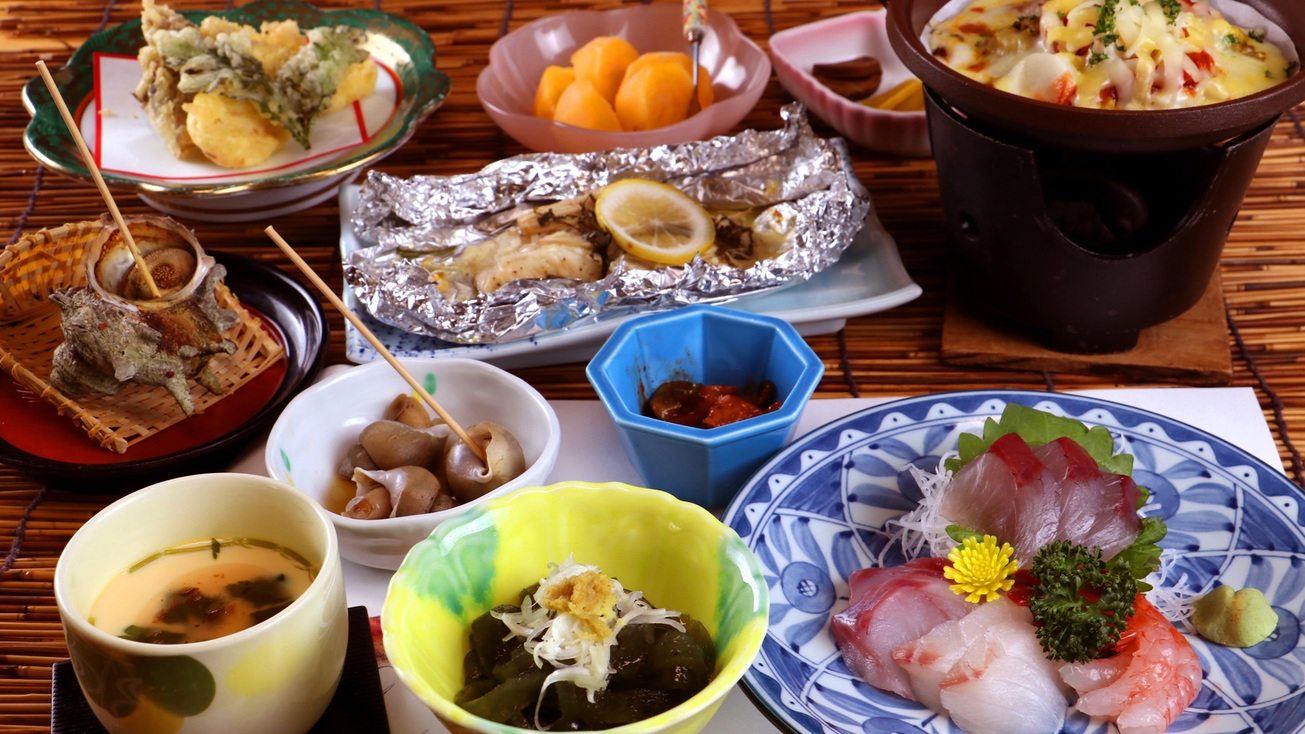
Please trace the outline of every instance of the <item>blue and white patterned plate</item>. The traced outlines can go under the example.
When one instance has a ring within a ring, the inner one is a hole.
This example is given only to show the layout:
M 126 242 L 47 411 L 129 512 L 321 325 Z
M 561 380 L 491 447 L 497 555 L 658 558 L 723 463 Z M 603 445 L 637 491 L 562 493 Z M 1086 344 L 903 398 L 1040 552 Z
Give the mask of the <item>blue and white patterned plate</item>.
M 1191 637 L 1205 676 L 1197 699 L 1171 726 L 1169 730 L 1210 734 L 1230 732 L 1295 733 L 1305 727 L 1305 648 L 1300 620 L 1305 616 L 1305 495 L 1280 472 L 1222 439 L 1160 415 L 1095 398 L 1038 392 L 982 391 L 933 395 L 891 402 L 839 419 L 797 439 L 752 477 L 722 517 L 757 554 L 771 587 L 770 629 L 759 656 L 743 681 L 773 717 L 798 734 L 952 734 L 960 731 L 946 717 L 860 681 L 843 664 L 829 629 L 830 617 L 848 606 L 848 575 L 875 562 L 886 545 L 884 522 L 915 507 L 921 495 L 906 467 L 911 464 L 932 471 L 962 432 L 980 433 L 983 421 L 1013 402 L 1110 428 L 1118 450 L 1135 455 L 1135 480 L 1151 490 L 1170 531 L 1162 545 L 1183 551 L 1174 579 L 1185 573 L 1197 592 L 1218 584 L 1261 589 L 1279 613 L 1279 629 L 1265 642 L 1247 649 L 1226 648 Z M 1115 728 L 1070 709 L 1063 732 L 1105 734 Z M 891 550 L 886 555 L 889 566 L 903 559 Z

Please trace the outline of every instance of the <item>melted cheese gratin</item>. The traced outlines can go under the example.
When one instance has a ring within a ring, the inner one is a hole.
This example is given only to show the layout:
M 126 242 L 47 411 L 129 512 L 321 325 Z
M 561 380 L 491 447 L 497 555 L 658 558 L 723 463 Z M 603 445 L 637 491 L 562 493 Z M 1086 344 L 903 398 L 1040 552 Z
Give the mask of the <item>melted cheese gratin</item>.
M 966 76 L 1004 91 L 1049 102 L 1091 108 L 1139 110 L 1177 108 L 1208 104 L 1253 94 L 1286 80 L 1297 69 L 1278 46 L 1266 40 L 1264 29 L 1244 29 L 1233 24 L 1206 2 L 1182 0 L 975 0 L 947 19 L 932 23 L 924 40 L 935 56 Z

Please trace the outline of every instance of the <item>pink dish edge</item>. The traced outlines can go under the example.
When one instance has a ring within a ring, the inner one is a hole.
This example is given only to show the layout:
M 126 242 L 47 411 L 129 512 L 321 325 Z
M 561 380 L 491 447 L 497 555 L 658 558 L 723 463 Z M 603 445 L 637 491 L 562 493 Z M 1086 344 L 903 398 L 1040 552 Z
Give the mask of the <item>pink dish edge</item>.
M 505 105 L 502 90 L 490 88 L 496 83 L 503 84 L 494 67 L 513 67 L 513 62 L 506 51 L 505 36 L 490 48 L 490 63 L 477 77 L 477 91 L 482 106 L 505 132 L 528 148 L 563 153 L 581 153 L 610 149 L 613 133 L 593 131 L 535 118 L 516 105 L 525 96 L 521 91 L 506 98 L 514 101 Z M 728 128 L 716 132 L 712 129 L 722 127 L 717 118 L 732 120 L 745 118 L 766 88 L 772 67 L 770 58 L 761 47 L 743 34 L 732 17 L 716 10 L 708 10 L 708 22 L 713 31 L 736 40 L 738 45 L 747 47 L 757 64 L 746 83 L 721 98 L 706 112 L 673 125 L 649 131 L 620 133 L 619 148 L 640 148 L 702 140 L 728 132 Z M 621 17 L 649 12 L 643 5 L 606 11 L 580 10 L 568 12 L 599 26 L 601 16 Z M 514 32 L 561 32 L 567 28 L 561 16 L 548 16 L 531 22 Z
M 931 154 L 926 117 L 923 112 L 901 112 L 873 109 L 849 100 L 831 91 L 812 76 L 808 67 L 799 64 L 794 57 L 803 56 L 802 50 L 811 47 L 816 39 L 872 39 L 873 54 L 884 63 L 886 72 L 902 67 L 888 45 L 885 28 L 886 11 L 855 12 L 780 31 L 771 37 L 769 44 L 772 65 L 781 84 L 796 98 L 805 102 L 812 111 L 853 142 L 872 151 L 922 158 Z M 886 73 L 885 90 L 890 79 Z

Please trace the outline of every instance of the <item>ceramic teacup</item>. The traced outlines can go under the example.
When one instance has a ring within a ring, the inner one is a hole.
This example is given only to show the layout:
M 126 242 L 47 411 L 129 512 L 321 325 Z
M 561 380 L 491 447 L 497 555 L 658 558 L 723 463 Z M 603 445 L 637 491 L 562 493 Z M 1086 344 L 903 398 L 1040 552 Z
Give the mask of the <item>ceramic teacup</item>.
M 245 474 L 201 474 L 165 481 L 127 495 L 95 515 L 75 533 L 57 562 L 55 594 L 77 680 L 98 720 L 113 734 L 142 734 L 163 731 L 184 734 L 302 734 L 313 726 L 333 697 L 342 672 L 348 637 L 346 598 L 336 538 L 326 513 L 305 495 L 276 480 Z M 284 609 L 244 630 L 205 641 L 165 645 L 128 639 L 96 627 L 89 618 L 93 604 L 114 578 L 163 550 L 203 538 L 252 538 L 292 550 L 318 571 L 305 590 Z

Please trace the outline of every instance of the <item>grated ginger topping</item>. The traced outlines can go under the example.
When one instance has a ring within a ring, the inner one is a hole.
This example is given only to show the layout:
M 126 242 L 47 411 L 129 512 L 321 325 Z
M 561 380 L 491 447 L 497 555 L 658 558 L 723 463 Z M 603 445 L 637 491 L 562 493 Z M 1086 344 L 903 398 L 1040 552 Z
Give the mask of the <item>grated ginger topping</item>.
M 600 641 L 615 635 L 612 624 L 616 617 L 616 583 L 596 568 L 573 564 L 578 572 L 558 578 L 549 577 L 547 585 L 543 581 L 535 597 L 542 608 L 562 613 L 566 613 L 575 618 L 577 633 L 584 639 Z
M 572 555 L 560 564 L 549 564 L 550 574 L 542 579 L 536 592 L 523 598 L 520 612 L 493 612 L 508 628 L 511 636 L 525 637 L 524 647 L 540 668 L 545 660 L 556 668 L 545 679 L 539 695 L 540 702 L 549 685 L 567 680 L 586 690 L 589 701 L 593 702 L 595 693 L 606 688 L 610 671 L 610 651 L 620 630 L 628 624 L 666 624 L 681 632 L 685 630 L 677 611 L 654 607 L 642 598 L 642 592 L 625 590 L 619 581 L 607 576 L 597 566 L 578 564 Z

